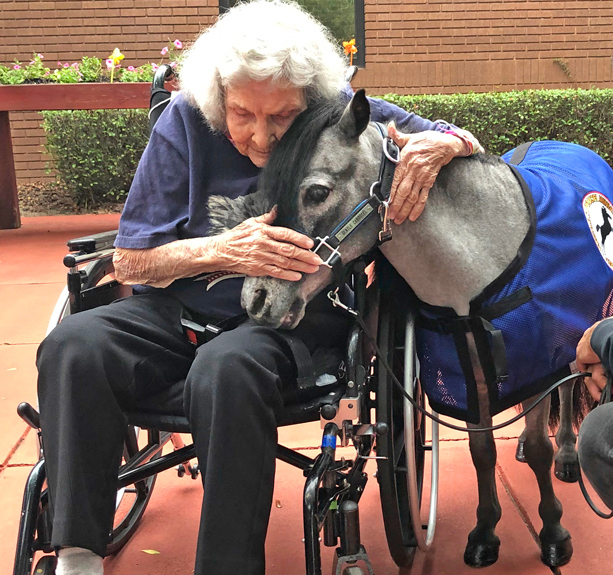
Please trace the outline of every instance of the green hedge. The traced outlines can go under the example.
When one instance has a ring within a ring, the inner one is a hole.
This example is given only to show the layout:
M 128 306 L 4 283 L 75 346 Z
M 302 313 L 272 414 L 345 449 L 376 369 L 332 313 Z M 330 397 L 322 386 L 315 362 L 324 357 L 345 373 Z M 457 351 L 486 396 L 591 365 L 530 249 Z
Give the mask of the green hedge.
M 104 202 L 124 202 L 137 166 L 148 139 L 148 119 L 146 110 L 94 110 L 92 111 L 43 111 L 43 126 L 46 132 L 46 149 L 52 159 L 48 167 L 56 171 L 59 182 L 64 185 L 78 205 L 84 207 L 94 207 Z
M 553 139 L 578 143 L 592 149 L 613 165 L 613 90 L 591 90 L 520 91 L 501 93 L 414 96 L 386 95 L 385 99 L 429 119 L 444 119 L 473 133 L 488 152 L 500 155 L 521 143 L 532 140 Z M 47 150 L 52 158 L 51 167 L 57 171 L 59 181 L 64 184 L 80 206 L 93 206 L 106 201 L 122 202 L 131 183 L 137 165 L 148 138 L 147 112 L 142 110 L 99 110 L 95 111 L 78 111 L 44 112 L 44 126 L 47 133 Z
M 535 90 L 477 94 L 400 96 L 388 94 L 385 99 L 428 119 L 442 119 L 471 131 L 479 140 L 488 152 L 499 155 L 526 141 L 550 139 L 577 143 L 595 151 L 613 166 L 613 89 L 569 89 L 565 90 Z

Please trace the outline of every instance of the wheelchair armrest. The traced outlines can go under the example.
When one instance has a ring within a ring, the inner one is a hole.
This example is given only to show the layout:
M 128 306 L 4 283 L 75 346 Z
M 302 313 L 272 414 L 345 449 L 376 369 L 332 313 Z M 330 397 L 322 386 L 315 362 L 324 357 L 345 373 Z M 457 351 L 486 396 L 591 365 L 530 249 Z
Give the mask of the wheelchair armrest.
M 114 230 L 112 231 L 104 232 L 74 239 L 68 241 L 67 244 L 70 252 L 92 253 L 110 248 L 112 248 L 118 232 L 118 230 Z

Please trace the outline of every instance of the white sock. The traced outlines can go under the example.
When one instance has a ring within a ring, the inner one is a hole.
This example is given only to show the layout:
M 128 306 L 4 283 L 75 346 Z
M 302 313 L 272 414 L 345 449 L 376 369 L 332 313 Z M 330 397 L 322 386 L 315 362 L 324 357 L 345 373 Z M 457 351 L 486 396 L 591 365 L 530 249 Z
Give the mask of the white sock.
M 60 549 L 58 556 L 58 561 L 56 569 L 56 575 L 103 575 L 103 559 L 99 556 L 91 551 L 86 549 L 74 547 Z

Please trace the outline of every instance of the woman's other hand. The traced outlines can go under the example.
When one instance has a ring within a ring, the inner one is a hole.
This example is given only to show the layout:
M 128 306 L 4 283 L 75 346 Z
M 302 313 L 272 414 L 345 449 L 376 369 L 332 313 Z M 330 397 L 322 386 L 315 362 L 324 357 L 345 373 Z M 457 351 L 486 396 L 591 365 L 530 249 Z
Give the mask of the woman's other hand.
M 219 263 L 219 269 L 238 272 L 249 276 L 269 276 L 284 280 L 297 281 L 302 278 L 302 273 L 315 273 L 322 263 L 321 257 L 309 250 L 313 247 L 312 238 L 290 229 L 271 225 L 276 217 L 276 208 L 271 211 L 261 216 L 248 219 L 234 228 L 210 239 L 214 241 L 212 248 Z
M 577 367 L 580 372 L 590 372 L 592 377 L 585 377 L 584 382 L 591 396 L 599 402 L 602 391 L 606 385 L 607 381 L 607 374 L 600 358 L 593 349 L 591 345 L 591 337 L 596 327 L 603 322 L 599 321 L 594 324 L 585 331 L 577 346 L 576 353 L 576 359 Z
M 408 217 L 410 221 L 415 221 L 423 211 L 430 190 L 441 168 L 448 163 L 455 157 L 470 155 L 465 142 L 455 135 L 434 131 L 427 131 L 414 134 L 406 134 L 399 132 L 393 123 L 388 126 L 388 136 L 401 148 L 400 161 L 396 168 L 391 188 L 389 217 L 398 225 L 402 224 Z

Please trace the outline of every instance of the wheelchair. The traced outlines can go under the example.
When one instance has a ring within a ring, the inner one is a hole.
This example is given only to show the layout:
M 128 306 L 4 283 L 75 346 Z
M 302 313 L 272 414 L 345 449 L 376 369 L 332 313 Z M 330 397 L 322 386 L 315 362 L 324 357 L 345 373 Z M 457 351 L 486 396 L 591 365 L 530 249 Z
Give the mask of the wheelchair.
M 303 496 L 304 539 L 306 575 L 322 574 L 320 543 L 336 548 L 332 575 L 362 575 L 373 572 L 366 550 L 361 542 L 358 505 L 368 479 L 364 466 L 375 458 L 385 532 L 391 556 L 399 567 L 410 567 L 416 548 L 428 550 L 436 527 L 438 475 L 438 428 L 435 422 L 427 439 L 425 419 L 398 391 L 379 357 L 374 356 L 368 337 L 356 321 L 349 334 L 345 359 L 336 380 L 322 387 L 299 390 L 285 406 L 280 426 L 321 420 L 322 446 L 318 456 L 311 458 L 278 444 L 276 458 L 302 470 L 306 479 Z M 107 557 L 122 549 L 136 530 L 151 497 L 157 474 L 175 467 L 179 476 L 198 478 L 198 466 L 190 463 L 196 456 L 193 444 L 185 445 L 180 434 L 190 432 L 189 423 L 180 406 L 174 409 L 149 409 L 127 414 L 128 421 L 122 465 L 119 470 L 115 520 L 107 548 Z M 351 274 L 357 312 L 368 318 L 384 358 L 410 395 L 423 405 L 426 399 L 419 383 L 414 334 L 415 313 L 405 283 L 384 260 L 377 267 L 377 281 L 369 287 L 364 262 L 356 262 Z M 130 294 L 132 289 L 114 280 L 112 259 L 115 231 L 75 239 L 68 242 L 69 253 L 63 260 L 68 270 L 67 283 L 51 315 L 48 332 L 68 315 L 109 303 Z M 28 477 L 24 494 L 13 575 L 54 575 L 56 559 L 51 543 L 52 512 L 46 487 L 44 448 L 37 410 L 24 402 L 18 406 L 19 416 L 38 432 L 40 458 Z M 164 65 L 157 72 L 152 88 L 151 125 L 171 98 L 164 85 L 172 70 Z M 355 446 L 355 458 L 336 457 L 336 446 Z M 426 482 L 426 453 L 430 452 L 430 482 Z M 161 454 L 169 441 L 174 446 L 171 453 Z M 32 570 L 36 553 L 39 560 Z

